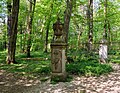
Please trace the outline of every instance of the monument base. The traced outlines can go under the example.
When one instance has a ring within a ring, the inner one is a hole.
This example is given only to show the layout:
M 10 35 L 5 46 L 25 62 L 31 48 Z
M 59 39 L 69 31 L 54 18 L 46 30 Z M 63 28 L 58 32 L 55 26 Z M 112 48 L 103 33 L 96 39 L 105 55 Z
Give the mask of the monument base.
M 65 82 L 67 79 L 67 73 L 65 72 L 63 73 L 52 73 L 51 76 L 51 81 L 60 82 Z

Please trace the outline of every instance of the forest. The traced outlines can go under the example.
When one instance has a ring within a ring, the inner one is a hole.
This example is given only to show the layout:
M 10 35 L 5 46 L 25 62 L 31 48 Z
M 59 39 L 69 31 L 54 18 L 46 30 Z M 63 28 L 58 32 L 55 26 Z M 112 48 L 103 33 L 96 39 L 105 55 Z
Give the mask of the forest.
M 119 93 L 120 91 L 120 0 L 0 0 L 0 89 L 1 93 Z M 65 76 L 64 80 L 63 80 L 57 76 L 65 71 Z M 53 74 L 58 75 L 52 79 Z

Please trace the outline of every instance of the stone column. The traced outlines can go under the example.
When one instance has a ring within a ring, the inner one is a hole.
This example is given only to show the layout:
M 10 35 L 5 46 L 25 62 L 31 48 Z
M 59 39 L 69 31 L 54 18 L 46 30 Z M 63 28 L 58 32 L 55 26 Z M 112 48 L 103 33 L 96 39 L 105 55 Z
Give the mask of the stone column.
M 51 63 L 52 75 L 51 73 L 52 77 L 51 75 L 52 79 L 58 78 L 56 79 L 59 79 L 59 81 L 65 81 L 66 79 L 66 67 L 65 69 L 66 59 L 65 52 L 67 44 L 63 43 L 52 43 L 51 46 Z
M 107 53 L 108 49 L 107 42 L 106 40 L 101 40 L 99 48 L 99 54 L 100 62 L 106 63 L 106 62 L 108 58 L 108 51 Z
M 61 81 L 65 81 L 66 79 L 66 70 L 65 66 L 66 62 L 66 58 L 65 54 L 66 54 L 65 52 L 67 44 L 65 42 L 63 35 L 63 24 L 61 23 L 59 17 L 57 21 L 54 25 L 53 23 L 54 36 L 51 44 L 51 67 L 52 71 L 51 78 L 53 80 Z

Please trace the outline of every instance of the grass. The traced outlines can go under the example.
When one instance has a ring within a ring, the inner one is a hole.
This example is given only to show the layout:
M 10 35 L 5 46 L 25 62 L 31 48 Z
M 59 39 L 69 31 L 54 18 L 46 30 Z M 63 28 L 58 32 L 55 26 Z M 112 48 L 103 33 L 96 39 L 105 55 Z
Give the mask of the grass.
M 26 56 L 26 55 L 21 53 L 16 55 L 16 60 L 18 63 L 19 64 L 15 64 L 7 65 L 5 61 L 6 56 L 6 52 L 4 51 L 5 52 L 0 52 L 0 70 L 6 70 L 8 72 L 15 73 L 26 76 L 31 77 L 37 77 L 46 76 L 50 76 L 51 71 L 50 66 L 50 61 L 51 63 L 50 57 L 50 53 L 36 52 L 31 52 L 31 57 L 29 60 Z M 67 64 L 66 67 L 67 72 L 71 75 L 71 74 L 74 75 L 74 74 L 77 75 L 94 76 L 100 76 L 100 75 L 108 73 L 112 71 L 112 67 L 108 64 L 102 64 L 98 63 L 97 57 L 95 55 L 93 59 L 91 56 L 89 56 L 83 55 L 85 56 L 81 56 L 79 57 L 78 55 L 77 61 L 76 59 L 74 63 Z M 42 78 L 43 81 L 47 79 Z M 116 57 L 114 60 L 116 59 L 119 60 Z M 112 58 L 111 60 L 113 60 Z
M 6 51 L 0 51 L 0 63 L 4 63 L 6 59 Z
M 79 50 L 77 54 L 77 58 L 76 58 L 74 63 L 72 63 L 68 64 L 66 69 L 69 74 L 81 75 L 88 76 L 99 76 L 103 74 L 109 73 L 109 72 L 113 71 L 112 67 L 108 64 L 100 64 L 98 60 L 99 58 L 99 57 L 98 53 L 90 52 L 89 52 L 85 50 Z
M 107 64 L 103 64 L 91 62 L 78 62 L 80 63 L 75 64 L 77 63 L 72 64 L 68 64 L 66 69 L 68 73 L 77 75 L 92 76 L 99 76 L 103 74 L 109 73 L 109 72 L 113 71 L 112 67 L 111 66 Z
M 50 75 L 50 70 L 51 72 L 50 67 L 50 59 L 46 60 L 40 60 L 43 59 L 49 58 L 49 54 L 45 54 L 41 55 L 37 53 L 38 52 L 32 54 L 32 58 L 30 59 L 27 59 L 25 54 L 20 54 L 16 55 L 16 62 L 17 60 L 18 64 L 12 64 L 10 65 L 6 64 L 5 59 L 5 57 L 6 53 L 4 52 L 0 52 L 0 69 L 2 70 L 6 70 L 7 72 L 16 73 L 18 74 L 27 76 L 32 77 L 36 77 L 36 76 L 38 77 L 44 75 Z M 32 59 L 33 57 L 34 59 L 33 61 Z M 40 58 L 39 60 L 37 59 Z M 24 58 L 26 59 L 23 59 Z
M 117 51 L 113 50 L 115 51 L 111 50 L 109 53 L 109 58 L 110 62 L 115 63 L 116 63 L 120 64 L 120 51 Z
M 110 60 L 112 63 L 116 63 L 120 64 L 120 57 L 117 55 L 115 55 L 111 57 Z

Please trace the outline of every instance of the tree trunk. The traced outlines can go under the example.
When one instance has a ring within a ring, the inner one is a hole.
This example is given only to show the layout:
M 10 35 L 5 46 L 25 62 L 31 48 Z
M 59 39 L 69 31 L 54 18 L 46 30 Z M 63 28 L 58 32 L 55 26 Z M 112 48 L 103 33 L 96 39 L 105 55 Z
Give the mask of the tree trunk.
M 81 27 L 79 27 L 79 31 L 80 30 L 78 34 L 78 51 L 80 48 L 80 37 L 81 37 L 83 32 L 83 28 Z
M 5 51 L 7 48 L 7 42 L 6 38 L 7 40 L 6 32 L 7 34 L 6 30 L 5 30 L 3 36 L 4 43 L 3 41 L 4 47 L 3 47 Z M 4 29 L 7 29 L 5 27 L 6 24 L 5 23 L 5 16 L 4 19 L 4 23 L 3 21 L 4 25 Z
M 108 50 L 110 50 L 111 40 L 111 31 L 110 22 L 108 20 Z
M 111 42 L 111 31 L 110 22 L 108 22 L 108 42 Z
M 83 31 L 83 27 L 78 25 L 79 24 L 75 21 L 77 20 L 73 20 L 76 27 L 76 29 L 78 32 L 78 38 L 77 47 L 79 51 L 80 47 L 80 38 L 82 35 Z
M 47 48 L 48 44 L 48 40 L 49 32 L 49 28 L 51 21 L 51 14 L 53 10 L 53 4 L 52 2 L 50 9 L 51 7 L 49 18 L 48 16 L 48 21 L 46 29 L 46 40 L 45 47 L 45 51 L 43 52 L 47 53 L 48 52 Z
M 28 32 L 24 31 L 23 36 L 24 41 L 23 39 L 23 45 L 22 52 L 25 53 L 26 53 L 26 44 L 27 46 L 26 41 L 27 40 L 26 37 L 27 33 Z
M 30 5 L 29 6 L 29 11 L 27 21 L 27 30 L 28 34 L 27 41 L 27 57 L 28 57 L 32 56 L 30 55 L 31 41 L 31 36 L 32 30 L 32 26 L 34 15 L 35 8 L 36 0 L 34 0 L 33 4 L 32 1 L 29 1 Z
M 23 30 L 22 25 L 21 23 L 20 26 L 20 52 L 24 52 L 21 50 L 23 50 L 23 46 L 22 46 L 23 44 L 22 39 L 23 41 L 22 36 L 23 38 L 23 33 L 22 28 Z
M 12 33 L 11 28 L 11 19 L 12 21 L 11 16 L 11 11 L 12 5 L 11 4 L 11 0 L 8 0 L 7 3 L 7 13 L 8 11 L 7 20 L 7 29 L 8 35 L 7 33 L 8 37 L 8 55 L 11 55 L 9 54 L 10 50 L 10 41 L 11 31 Z
M 67 1 L 67 6 L 65 11 L 64 20 L 64 30 L 65 42 L 68 43 L 68 37 L 69 29 L 70 19 L 72 11 L 73 5 L 74 0 L 67 0 L 66 3 Z
M 15 55 L 16 45 L 17 31 L 18 20 L 19 6 L 19 0 L 13 0 L 13 7 L 11 6 L 11 2 L 8 2 L 7 9 L 8 7 L 8 15 L 9 13 L 8 20 L 8 50 L 7 63 L 9 64 L 13 63 L 17 63 L 15 61 Z M 12 9 L 12 15 L 11 12 L 11 7 Z
M 48 39 L 49 29 L 50 24 L 51 20 L 50 22 L 51 16 L 50 14 L 50 18 L 46 28 L 46 40 L 45 47 L 45 51 L 43 52 L 47 53 L 48 52 L 47 47 L 48 43 Z
M 107 0 L 105 0 L 104 9 L 104 18 L 105 16 L 104 25 L 104 33 L 103 38 L 106 39 L 107 39 Z
M 89 0 L 88 11 L 87 15 L 88 17 L 88 51 L 91 51 L 92 50 L 93 36 L 93 0 Z

